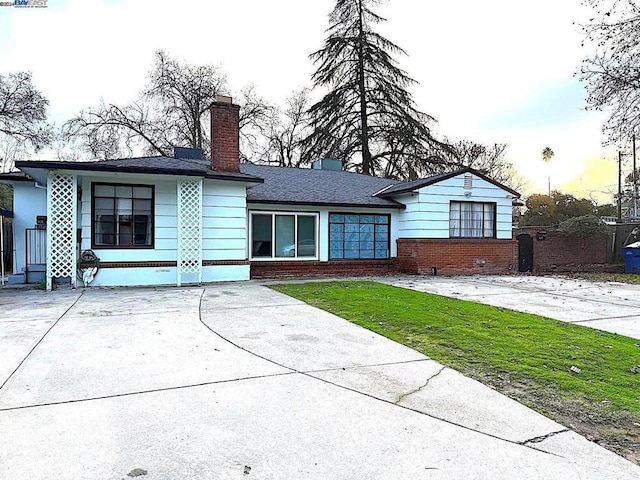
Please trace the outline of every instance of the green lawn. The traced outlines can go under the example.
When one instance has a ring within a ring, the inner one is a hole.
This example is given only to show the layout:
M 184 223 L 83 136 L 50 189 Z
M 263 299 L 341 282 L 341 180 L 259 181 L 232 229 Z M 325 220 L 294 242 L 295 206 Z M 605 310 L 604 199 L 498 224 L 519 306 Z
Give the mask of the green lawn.
M 333 282 L 275 285 L 271 288 L 304 301 L 415 349 L 442 363 L 488 383 L 522 385 L 535 395 L 529 395 L 526 402 L 544 412 L 551 400 L 582 405 L 589 411 L 608 416 L 622 415 L 640 418 L 640 341 L 622 336 L 515 311 L 364 281 L 341 281 Z M 570 372 L 572 365 L 581 369 L 579 374 Z M 540 404 L 530 398 L 541 398 Z

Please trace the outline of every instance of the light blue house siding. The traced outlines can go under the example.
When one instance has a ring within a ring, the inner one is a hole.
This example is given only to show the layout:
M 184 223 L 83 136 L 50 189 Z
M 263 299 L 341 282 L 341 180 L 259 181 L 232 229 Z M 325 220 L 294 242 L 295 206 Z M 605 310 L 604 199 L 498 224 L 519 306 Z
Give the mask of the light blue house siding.
M 34 182 L 25 182 L 21 181 L 13 183 L 14 193 L 14 206 L 19 206 L 19 208 L 15 208 L 13 223 L 14 241 L 13 264 L 13 273 L 20 273 L 24 272 L 26 265 L 26 229 L 35 227 L 36 223 L 36 217 L 46 215 L 46 189 L 41 187 L 36 187 Z M 44 240 L 44 234 L 41 239 Z
M 98 286 L 161 285 L 175 284 L 177 276 L 178 218 L 177 185 L 180 178 L 130 174 L 125 177 L 115 179 L 111 176 L 80 176 L 82 191 L 79 215 L 82 232 L 81 250 L 92 249 L 100 260 L 101 267 L 92 284 Z M 202 245 L 203 261 L 202 282 L 242 280 L 249 280 L 249 266 L 247 260 L 247 228 L 246 187 L 240 183 L 222 182 L 204 179 L 202 197 Z M 94 182 L 153 186 L 155 199 L 154 210 L 154 248 L 92 248 L 91 235 L 92 231 L 91 186 Z M 198 279 L 196 274 L 183 274 L 183 283 L 195 283 Z
M 406 209 L 399 214 L 397 238 L 426 239 L 450 239 L 450 216 L 451 202 L 466 202 L 491 203 L 496 205 L 496 222 L 495 229 L 496 239 L 512 239 L 512 206 L 514 195 L 495 185 L 471 173 L 465 173 L 422 188 L 414 192 L 396 196 L 396 200 L 406 205 Z M 472 178 L 465 189 L 465 176 Z

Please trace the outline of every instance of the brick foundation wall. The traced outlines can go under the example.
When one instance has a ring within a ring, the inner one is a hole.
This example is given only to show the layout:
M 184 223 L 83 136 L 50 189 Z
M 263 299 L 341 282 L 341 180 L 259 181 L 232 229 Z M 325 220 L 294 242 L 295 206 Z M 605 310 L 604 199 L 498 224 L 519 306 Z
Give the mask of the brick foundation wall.
M 607 264 L 608 258 L 607 250 L 608 246 L 607 236 L 600 236 L 583 239 L 562 232 L 549 230 L 539 227 L 535 228 L 523 228 L 516 234 L 525 233 L 529 234 L 533 240 L 533 272 L 536 273 L 592 271 L 596 272 L 617 271 L 621 267 Z
M 451 275 L 456 274 L 504 274 L 517 271 L 518 261 L 518 249 L 516 240 L 480 239 L 404 239 L 397 239 L 398 255 L 397 259 L 399 271 L 412 274 L 432 274 L 432 267 L 436 267 L 439 274 Z
M 250 276 L 253 279 L 270 278 L 278 278 L 316 276 L 373 276 L 393 274 L 397 271 L 394 259 L 389 259 L 385 260 L 332 261 L 323 262 L 319 261 L 275 261 L 269 262 L 251 261 Z

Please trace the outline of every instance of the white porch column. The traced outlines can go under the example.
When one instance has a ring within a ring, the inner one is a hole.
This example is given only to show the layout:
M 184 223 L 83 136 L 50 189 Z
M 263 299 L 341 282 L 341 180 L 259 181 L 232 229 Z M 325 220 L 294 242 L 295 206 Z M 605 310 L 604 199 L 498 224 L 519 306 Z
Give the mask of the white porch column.
M 47 254 L 46 269 L 46 290 L 51 291 L 54 277 L 70 277 L 72 286 L 76 287 L 77 250 L 76 240 L 77 218 L 77 185 L 76 176 L 63 174 L 52 171 L 48 173 L 47 188 L 47 216 L 46 249 Z
M 202 257 L 203 235 L 202 219 L 203 211 L 202 179 L 192 181 L 177 181 L 177 213 L 178 217 L 177 246 L 177 286 L 182 286 L 182 274 L 196 274 L 199 285 L 202 281 Z

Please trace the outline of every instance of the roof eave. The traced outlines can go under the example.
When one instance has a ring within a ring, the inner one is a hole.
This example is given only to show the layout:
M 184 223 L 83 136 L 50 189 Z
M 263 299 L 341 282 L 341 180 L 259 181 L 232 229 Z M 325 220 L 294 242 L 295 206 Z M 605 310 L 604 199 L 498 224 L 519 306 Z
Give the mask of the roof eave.
M 226 174 L 189 169 L 171 169 L 153 168 L 130 166 L 122 166 L 104 165 L 100 163 L 55 162 L 37 161 L 18 161 L 15 165 L 19 168 L 80 171 L 121 173 L 148 174 L 183 176 L 200 177 L 209 179 L 233 181 L 257 184 L 264 183 L 264 179 L 244 174 Z
M 220 180 L 224 180 L 242 182 L 249 183 L 255 185 L 264 183 L 264 179 L 259 177 L 252 176 L 243 174 L 237 176 L 235 175 L 224 175 L 212 173 L 204 175 L 204 178 L 211 179 Z
M 427 186 L 433 185 L 465 173 L 471 173 L 492 184 L 504 190 L 518 198 L 520 198 L 521 194 L 514 190 L 494 180 L 480 172 L 467 166 L 466 168 L 445 174 L 431 180 L 427 178 L 423 180 L 425 181 L 413 186 L 391 192 L 382 192 L 377 196 L 380 198 L 390 198 L 399 195 L 413 192 Z
M 32 182 L 35 180 L 27 174 L 23 172 L 10 172 L 8 173 L 0 174 L 0 183 L 28 182 Z
M 386 208 L 399 209 L 406 209 L 406 205 L 392 200 L 388 200 L 391 204 L 385 205 L 349 203 L 322 202 L 302 201 L 272 200 L 247 199 L 248 204 L 286 205 L 330 207 L 366 208 L 372 208 L 382 209 Z

